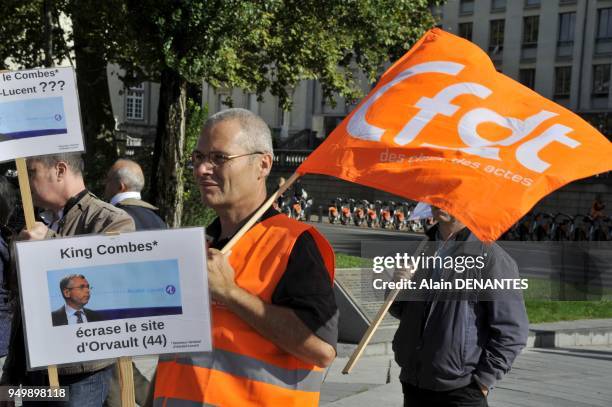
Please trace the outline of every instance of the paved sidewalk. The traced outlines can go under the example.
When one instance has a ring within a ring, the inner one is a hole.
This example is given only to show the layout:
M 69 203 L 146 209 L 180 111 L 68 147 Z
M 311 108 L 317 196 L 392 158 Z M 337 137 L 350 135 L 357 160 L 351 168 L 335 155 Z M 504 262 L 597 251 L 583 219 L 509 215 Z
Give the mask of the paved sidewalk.
M 578 407 L 595 406 L 608 407 L 612 406 L 612 346 L 584 346 L 552 349 L 526 349 L 515 362 L 513 369 L 499 384 L 489 397 L 489 405 L 493 407 L 515 407 L 519 406 L 532 407 Z M 342 375 L 341 371 L 348 359 L 347 357 L 338 358 L 331 367 L 324 384 L 321 399 L 321 405 L 337 407 L 380 406 L 402 406 L 401 385 L 398 381 L 399 369 L 390 356 L 366 356 L 360 360 L 350 375 Z
M 498 384 L 489 397 L 489 405 L 493 407 L 585 407 L 589 406 L 612 407 L 612 347 L 610 343 L 612 320 L 591 320 L 532 325 L 532 331 L 553 333 L 555 339 L 550 345 L 558 344 L 553 348 L 526 348 L 516 361 L 512 371 Z M 398 380 L 399 368 L 395 363 L 388 343 L 371 345 L 349 375 L 342 375 L 342 371 L 355 345 L 339 345 L 339 356 L 328 370 L 321 394 L 321 406 L 348 407 L 372 406 L 381 407 L 402 405 L 401 385 Z M 134 359 L 142 373 L 149 377 L 153 374 L 157 361 L 153 356 Z M 593 345 L 605 339 L 606 345 Z M 587 346 L 573 346 L 577 343 L 585 343 Z M 560 342 L 567 343 L 560 346 Z
M 522 353 L 515 363 L 513 369 L 499 384 L 489 397 L 489 405 L 493 407 L 612 407 L 612 346 L 580 346 L 573 347 L 545 349 L 529 348 Z M 336 359 L 328 371 L 321 393 L 321 406 L 338 407 L 402 406 L 402 396 L 401 385 L 398 380 L 399 370 L 391 355 L 365 356 L 358 361 L 351 374 L 344 376 L 341 372 L 348 359 L 348 353 L 345 348 L 345 355 Z M 156 362 L 154 358 L 137 359 L 137 364 L 143 373 L 148 376 L 152 375 Z

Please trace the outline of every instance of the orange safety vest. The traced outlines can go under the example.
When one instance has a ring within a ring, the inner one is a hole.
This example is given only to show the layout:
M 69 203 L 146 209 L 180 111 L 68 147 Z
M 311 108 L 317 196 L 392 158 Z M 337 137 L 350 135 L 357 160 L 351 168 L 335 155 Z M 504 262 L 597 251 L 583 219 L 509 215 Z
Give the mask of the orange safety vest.
M 318 406 L 320 389 L 323 377 L 323 370 L 288 353 L 258 333 L 248 324 L 226 308 L 212 304 L 212 329 L 213 351 L 209 353 L 201 353 L 161 356 L 157 369 L 154 397 L 154 406 L 278 406 Z M 327 240 L 315 228 L 278 214 L 257 224 L 243 236 L 233 249 L 229 261 L 235 272 L 236 285 L 270 304 L 274 290 L 285 271 L 293 246 L 300 235 L 307 231 L 311 234 L 319 249 L 333 285 L 334 269 L 334 254 Z

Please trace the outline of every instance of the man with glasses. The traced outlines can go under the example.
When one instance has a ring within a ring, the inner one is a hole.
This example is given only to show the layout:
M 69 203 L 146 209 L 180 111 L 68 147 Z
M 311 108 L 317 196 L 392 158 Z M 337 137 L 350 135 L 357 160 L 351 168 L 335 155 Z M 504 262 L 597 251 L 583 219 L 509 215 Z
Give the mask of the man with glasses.
M 80 153 L 67 153 L 27 158 L 27 165 L 32 198 L 35 206 L 44 209 L 50 214 L 49 223 L 36 222 L 33 228 L 21 232 L 19 236 L 20 240 L 38 240 L 49 238 L 112 232 L 125 232 L 134 231 L 134 221 L 126 212 L 102 201 L 87 190 L 83 177 L 84 164 Z M 46 402 L 45 406 L 102 406 L 108 394 L 115 362 L 111 360 L 98 361 L 65 365 L 58 368 L 60 385 L 69 387 L 70 402 Z M 13 331 L 17 333 L 11 339 L 8 359 L 4 371 L 3 379 L 10 385 L 48 386 L 49 382 L 45 371 L 26 372 L 26 363 L 22 326 L 14 327 Z M 79 288 L 86 283 L 78 283 L 79 289 L 69 289 L 71 293 L 88 291 L 85 287 Z M 21 324 L 21 318 L 16 316 L 15 321 Z M 90 321 L 86 314 L 84 318 Z
M 252 228 L 245 233 L 227 256 L 219 252 L 267 199 L 266 180 L 271 170 L 273 159 L 271 133 L 265 122 L 250 111 L 242 109 L 229 109 L 211 116 L 205 124 L 196 148 L 192 155 L 193 173 L 204 204 L 214 209 L 219 217 L 206 229 L 209 246 L 207 252 L 208 282 L 212 304 L 211 311 L 213 351 L 209 353 L 160 356 L 154 389 L 155 405 L 268 405 L 318 405 L 320 387 L 323 377 L 323 369 L 332 362 L 336 354 L 338 313 L 333 292 L 334 255 L 330 245 L 312 226 L 290 219 L 271 208 L 266 211 Z
M 78 274 L 73 274 L 64 277 L 60 282 L 60 288 L 65 304 L 58 309 L 52 312 L 52 326 L 80 324 L 88 322 L 102 321 L 103 319 L 99 313 L 90 309 L 84 307 L 89 302 L 91 294 L 91 288 L 85 276 Z

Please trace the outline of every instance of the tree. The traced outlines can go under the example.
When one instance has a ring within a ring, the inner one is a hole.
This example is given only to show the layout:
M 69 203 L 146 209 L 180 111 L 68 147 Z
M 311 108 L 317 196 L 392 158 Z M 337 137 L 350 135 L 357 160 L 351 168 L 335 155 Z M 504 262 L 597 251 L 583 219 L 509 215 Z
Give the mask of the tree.
M 120 47 L 114 58 L 134 78 L 159 80 L 161 84 L 158 123 L 150 199 L 160 207 L 161 213 L 172 226 L 180 225 L 183 192 L 182 175 L 185 161 L 186 91 L 188 83 L 200 84 L 203 79 L 212 85 L 244 89 L 261 95 L 267 90 L 279 98 L 284 109 L 291 108 L 289 91 L 302 79 L 318 79 L 326 97 L 330 101 L 336 93 L 350 101 L 362 95 L 355 81 L 354 69 L 362 69 L 372 82 L 378 77 L 384 64 L 404 53 L 434 22 L 429 10 L 431 1 L 423 0 L 273 0 L 267 1 L 207 0 L 180 1 L 126 0 L 125 7 L 116 13 L 115 30 L 109 34 Z
M 17 0 L 5 0 L 2 7 L 4 16 L 0 29 L 0 65 L 4 66 L 6 60 L 20 68 L 31 68 L 76 62 L 77 83 L 86 150 L 85 156 L 88 186 L 93 190 L 101 190 L 106 170 L 117 157 L 117 153 L 113 143 L 114 118 L 109 93 L 106 67 L 109 52 L 113 50 L 107 40 L 107 32 L 113 28 L 113 16 L 115 9 L 121 4 L 113 0 L 103 2 L 68 0 L 37 0 L 25 2 Z M 63 14 L 68 23 L 61 24 L 60 19 Z
M 157 131 L 149 195 L 171 226 L 181 225 L 185 136 L 188 85 L 205 81 L 217 87 L 241 88 L 262 95 L 267 89 L 278 98 L 283 109 L 291 109 L 290 92 L 300 80 L 316 79 L 321 83 L 325 97 L 331 101 L 337 93 L 349 102 L 361 96 L 355 77 L 356 70 L 363 70 L 371 81 L 376 81 L 384 64 L 402 55 L 422 33 L 434 23 L 428 7 L 438 1 L 416 0 L 271 0 L 267 1 L 211 0 L 193 0 L 188 2 L 177 0 L 109 0 L 102 2 L 67 0 L 36 0 L 29 2 L 4 0 L 5 17 L 1 26 L 0 63 L 8 58 L 23 67 L 35 67 L 75 55 L 89 167 L 88 182 L 100 184 L 107 167 L 117 154 L 111 140 L 114 123 L 108 90 L 106 62 L 117 62 L 127 71 L 123 81 L 129 86 L 144 80 L 155 80 L 161 83 Z M 72 22 L 72 28 L 60 25 L 59 15 L 66 15 Z
M 32 68 L 51 65 L 66 57 L 68 50 L 63 37 L 63 31 L 59 25 L 59 14 L 49 0 L 34 0 L 26 2 L 15 0 L 3 0 L 0 7 L 3 13 L 2 22 L 0 29 L 0 69 L 8 69 L 7 60 L 22 68 Z M 45 6 L 52 6 L 46 10 Z M 47 25 L 52 22 L 52 26 Z
M 76 64 L 76 70 L 83 129 L 86 145 L 85 159 L 87 172 L 87 184 L 90 189 L 98 193 L 102 192 L 106 173 L 114 161 L 118 158 L 117 149 L 114 143 L 115 123 L 110 96 L 107 72 L 108 59 L 114 50 L 108 42 L 106 37 L 108 32 L 113 29 L 114 7 L 119 3 L 109 0 L 101 2 L 73 0 L 67 3 L 64 11 L 73 23 L 71 37 Z

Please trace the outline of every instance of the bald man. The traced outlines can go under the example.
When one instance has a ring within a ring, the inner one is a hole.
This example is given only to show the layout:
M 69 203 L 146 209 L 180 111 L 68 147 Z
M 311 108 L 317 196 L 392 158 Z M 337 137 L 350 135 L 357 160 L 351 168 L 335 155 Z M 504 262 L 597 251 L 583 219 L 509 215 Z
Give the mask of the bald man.
M 141 193 L 145 183 L 143 171 L 139 164 L 131 160 L 125 159 L 119 159 L 113 165 L 108 172 L 106 179 L 104 196 L 111 204 L 125 211 L 133 218 L 137 231 L 168 228 L 165 223 L 157 214 L 158 208 L 142 200 Z M 133 364 L 136 403 L 144 405 L 147 395 L 149 382 Z M 119 380 L 118 373 L 114 370 L 113 382 L 105 406 L 110 407 L 117 407 L 121 405 L 121 397 L 118 384 Z
M 128 213 L 134 220 L 137 230 L 165 229 L 167 226 L 157 213 L 158 208 L 146 202 L 141 199 L 141 192 L 144 186 L 145 181 L 143 172 L 139 164 L 133 161 L 125 159 L 120 159 L 113 164 L 107 175 L 104 194 L 107 201 Z

